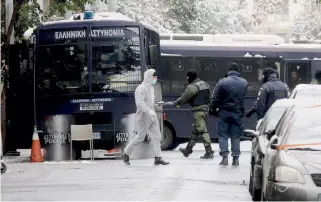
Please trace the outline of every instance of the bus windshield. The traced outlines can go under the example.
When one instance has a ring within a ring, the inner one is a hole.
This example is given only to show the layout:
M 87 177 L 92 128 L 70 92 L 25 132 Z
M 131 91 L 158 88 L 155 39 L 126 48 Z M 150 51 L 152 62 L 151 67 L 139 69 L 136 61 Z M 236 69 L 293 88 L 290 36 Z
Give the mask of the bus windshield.
M 140 49 L 139 28 L 123 28 L 123 36 L 112 36 L 112 32 L 109 33 L 103 30 L 92 30 L 90 34 L 91 40 L 91 47 L 87 41 L 83 41 L 76 43 L 55 44 L 45 45 L 40 45 L 38 49 L 36 73 L 37 83 L 39 94 L 70 94 L 83 93 L 94 92 L 133 92 L 142 79 L 140 53 Z

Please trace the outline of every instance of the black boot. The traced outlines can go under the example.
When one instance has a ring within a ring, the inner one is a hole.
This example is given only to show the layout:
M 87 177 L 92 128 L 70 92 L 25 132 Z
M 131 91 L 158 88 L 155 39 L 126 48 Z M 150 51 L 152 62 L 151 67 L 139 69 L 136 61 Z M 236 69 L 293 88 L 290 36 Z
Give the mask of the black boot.
M 125 164 L 130 165 L 129 158 L 129 157 L 125 152 L 123 155 L 123 160 Z
M 155 157 L 155 159 L 154 164 L 157 165 L 167 165 L 170 163 L 165 161 L 160 157 Z
M 188 145 L 187 146 L 184 150 L 184 148 L 179 148 L 179 150 L 182 154 L 183 153 L 184 156 L 187 157 L 193 152 L 191 147 Z
M 211 147 L 212 146 L 208 146 L 205 148 L 206 152 L 204 155 L 199 158 L 203 159 L 213 159 L 214 157 L 214 152 Z
M 233 161 L 232 165 L 237 166 L 239 166 L 239 158 L 237 157 L 233 157 Z
M 227 156 L 223 156 L 222 159 L 222 160 L 219 165 L 228 165 L 228 157 Z

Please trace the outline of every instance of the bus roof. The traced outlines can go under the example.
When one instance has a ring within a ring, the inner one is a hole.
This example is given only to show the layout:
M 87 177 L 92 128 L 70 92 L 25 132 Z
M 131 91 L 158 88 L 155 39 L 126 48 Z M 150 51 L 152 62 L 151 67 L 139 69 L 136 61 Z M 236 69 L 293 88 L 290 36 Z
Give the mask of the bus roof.
M 137 26 L 142 25 L 147 28 L 158 33 L 157 29 L 147 23 L 141 22 L 136 21 L 120 13 L 114 12 L 108 12 L 102 11 L 104 12 L 96 12 L 93 19 L 83 19 L 84 15 L 84 13 L 79 14 L 75 14 L 67 20 L 63 20 L 43 23 L 39 28 L 42 29 L 63 28 L 67 28 L 71 26 L 84 26 L 89 25 L 104 26 L 115 26 L 116 23 L 118 27 L 119 26 Z M 80 17 L 80 19 L 75 19 L 75 17 Z
M 239 44 L 219 44 L 205 43 L 197 41 L 166 41 L 162 40 L 160 48 L 162 54 L 171 54 L 180 55 L 188 57 L 245 57 L 249 58 L 254 57 L 261 57 L 286 59 L 297 60 L 321 60 L 321 45 L 301 44 L 283 44 L 279 45 Z
M 172 41 L 196 41 L 205 43 L 220 44 L 268 44 L 272 45 L 285 43 L 285 40 L 281 37 L 277 35 L 257 34 L 190 34 L 172 33 L 174 34 L 168 33 L 161 33 L 159 37 L 163 40 Z
M 212 44 L 208 43 L 196 42 L 178 41 L 163 41 L 162 39 L 161 44 L 162 49 L 189 50 L 219 50 L 224 51 L 232 50 L 255 51 L 277 51 L 284 52 L 288 51 L 299 52 L 314 52 L 321 53 L 321 49 L 321 45 L 315 44 L 314 45 L 308 44 L 286 44 L 274 45 L 246 44 Z

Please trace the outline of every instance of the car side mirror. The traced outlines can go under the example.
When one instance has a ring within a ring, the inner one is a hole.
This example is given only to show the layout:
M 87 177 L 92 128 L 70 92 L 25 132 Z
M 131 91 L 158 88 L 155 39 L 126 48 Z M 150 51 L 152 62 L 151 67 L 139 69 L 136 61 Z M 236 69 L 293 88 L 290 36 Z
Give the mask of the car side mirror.
M 273 130 L 270 130 L 264 133 L 267 137 L 268 140 L 271 140 L 272 136 L 274 136 L 276 131 L 274 130 L 276 129 L 271 129 Z
M 271 144 L 270 148 L 274 150 L 278 150 L 277 149 L 279 145 L 278 144 L 278 139 L 277 138 L 275 139 L 271 142 Z
M 258 134 L 256 131 L 247 129 L 245 131 L 244 129 L 243 136 L 246 137 L 248 139 L 252 140 L 259 135 Z

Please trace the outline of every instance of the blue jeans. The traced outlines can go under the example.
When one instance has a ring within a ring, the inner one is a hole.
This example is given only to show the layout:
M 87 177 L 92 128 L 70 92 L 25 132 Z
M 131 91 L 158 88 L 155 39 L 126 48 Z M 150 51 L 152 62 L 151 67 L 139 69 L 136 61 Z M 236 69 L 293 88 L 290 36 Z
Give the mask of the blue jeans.
M 232 155 L 233 157 L 237 157 L 241 154 L 240 149 L 240 136 L 241 136 L 243 132 L 243 128 L 242 124 L 236 123 L 227 122 L 226 120 L 221 117 L 219 117 L 218 122 L 218 126 L 219 146 L 220 150 L 219 154 L 222 156 L 228 156 L 229 152 L 228 145 L 228 139 L 231 138 L 231 147 Z

